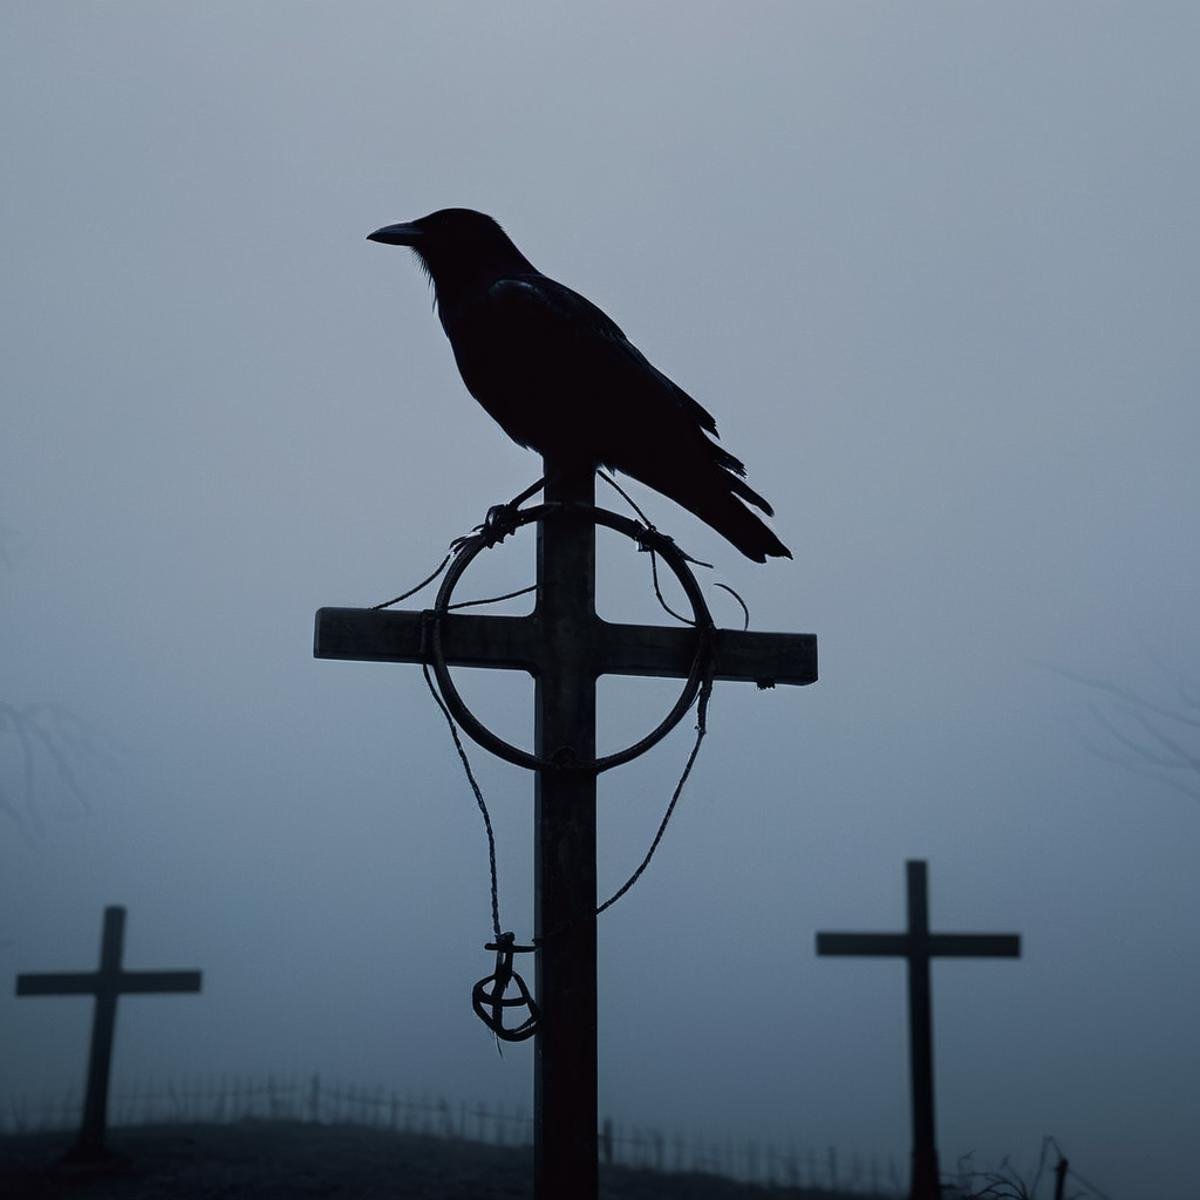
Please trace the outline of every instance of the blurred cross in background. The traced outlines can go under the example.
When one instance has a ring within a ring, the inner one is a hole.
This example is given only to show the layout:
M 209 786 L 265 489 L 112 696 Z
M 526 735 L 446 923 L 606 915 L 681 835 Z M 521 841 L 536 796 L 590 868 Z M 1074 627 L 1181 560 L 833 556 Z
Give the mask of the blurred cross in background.
M 121 994 L 176 993 L 198 993 L 201 989 L 201 971 L 127 971 L 122 966 L 125 907 L 111 906 L 105 908 L 99 969 L 95 972 L 23 974 L 16 977 L 17 996 L 93 995 L 95 1002 L 83 1118 L 77 1141 L 69 1157 L 77 1161 L 101 1157 L 105 1154 L 106 1117 L 117 1000 Z
M 907 930 L 902 933 L 817 933 L 816 948 L 818 955 L 893 956 L 907 958 L 913 1134 L 911 1200 L 937 1200 L 942 1195 L 935 1134 L 930 967 L 931 957 L 1020 957 L 1019 934 L 979 935 L 959 933 L 930 934 L 928 916 L 927 862 L 915 859 L 907 863 Z

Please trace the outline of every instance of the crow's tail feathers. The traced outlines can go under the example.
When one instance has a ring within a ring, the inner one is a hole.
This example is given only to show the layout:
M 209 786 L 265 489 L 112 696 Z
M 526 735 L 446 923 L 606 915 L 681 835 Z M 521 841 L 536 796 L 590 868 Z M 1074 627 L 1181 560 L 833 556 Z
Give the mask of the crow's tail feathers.
M 745 467 L 742 462 L 723 448 L 705 439 L 705 449 L 717 466 L 723 470 L 724 483 L 736 494 L 762 511 L 768 516 L 774 516 L 773 507 L 744 481 Z
M 772 516 L 771 506 L 739 477 L 715 464 L 700 466 L 693 461 L 688 470 L 664 469 L 676 465 L 660 460 L 654 463 L 624 464 L 622 470 L 677 502 L 722 535 L 747 557 L 757 562 L 765 562 L 768 557 L 791 557 L 791 552 L 744 500 Z
M 727 482 L 733 492 L 749 503 L 757 507 L 768 516 L 774 516 L 774 511 L 771 505 L 742 479 L 735 476 L 728 476 Z
M 768 557 L 792 557 L 790 551 L 760 517 L 744 504 L 738 496 L 744 496 L 768 514 L 772 511 L 769 505 L 739 479 L 725 476 L 731 490 L 723 492 L 711 490 L 695 497 L 679 498 L 682 504 L 728 540 L 747 557 L 757 562 L 765 562 Z

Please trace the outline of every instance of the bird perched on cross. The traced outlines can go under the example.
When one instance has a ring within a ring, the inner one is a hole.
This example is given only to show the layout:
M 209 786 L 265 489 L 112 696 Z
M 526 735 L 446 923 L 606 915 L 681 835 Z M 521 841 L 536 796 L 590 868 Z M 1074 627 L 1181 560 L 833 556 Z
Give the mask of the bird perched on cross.
M 492 217 L 469 209 L 450 207 L 409 222 L 385 226 L 368 235 L 370 240 L 412 248 L 433 282 L 438 313 L 467 389 L 515 442 L 545 455 L 569 456 L 625 473 L 684 506 L 755 562 L 792 555 L 752 508 L 773 516 L 770 504 L 746 483 L 743 463 L 716 443 L 717 423 L 707 410 L 651 364 L 604 312 L 578 293 L 538 271 Z

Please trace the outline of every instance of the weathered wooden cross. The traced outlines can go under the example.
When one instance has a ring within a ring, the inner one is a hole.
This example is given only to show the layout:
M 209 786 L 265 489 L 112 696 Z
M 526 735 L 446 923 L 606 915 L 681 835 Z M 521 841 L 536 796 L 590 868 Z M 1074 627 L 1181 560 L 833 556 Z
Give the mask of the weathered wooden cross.
M 545 460 L 544 502 L 562 509 L 553 519 L 539 519 L 537 534 L 537 598 L 533 613 L 523 617 L 447 614 L 441 621 L 440 648 L 446 664 L 526 670 L 535 678 L 535 754 L 544 761 L 595 761 L 595 683 L 603 673 L 687 679 L 694 669 L 698 634 L 690 629 L 606 623 L 595 612 L 595 527 L 589 518 L 571 513 L 571 507 L 594 505 L 594 466 Z M 535 1041 L 534 1086 L 535 1195 L 545 1200 L 594 1200 L 597 1193 L 596 908 L 596 771 L 537 769 L 535 776 L 535 932 L 542 940 L 536 955 L 536 1000 L 542 1015 Z M 427 660 L 427 619 L 421 612 L 326 608 L 316 614 L 315 655 L 320 658 L 418 663 Z M 718 630 L 714 636 L 712 678 L 786 684 L 809 684 L 817 679 L 815 636 Z
M 860 956 L 899 956 L 907 959 L 913 1137 L 911 1200 L 938 1200 L 941 1194 L 940 1177 L 935 1135 L 930 966 L 931 957 L 1020 957 L 1020 936 L 1015 934 L 976 935 L 960 933 L 930 933 L 928 917 L 927 866 L 924 860 L 907 861 L 907 931 L 903 933 L 817 933 L 816 940 L 817 955 Z
M 122 966 L 125 908 L 120 906 L 105 907 L 99 970 L 94 972 L 30 974 L 18 975 L 16 982 L 16 996 L 77 995 L 95 995 L 95 1001 L 83 1119 L 72 1157 L 83 1158 L 101 1155 L 104 1150 L 107 1104 L 117 999 L 120 994 L 200 992 L 202 976 L 200 971 L 127 971 Z

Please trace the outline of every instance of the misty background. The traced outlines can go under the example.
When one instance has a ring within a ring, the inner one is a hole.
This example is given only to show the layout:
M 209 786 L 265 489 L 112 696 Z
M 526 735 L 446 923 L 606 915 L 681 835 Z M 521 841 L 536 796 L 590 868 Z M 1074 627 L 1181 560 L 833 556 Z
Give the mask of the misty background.
M 722 1137 L 754 1137 L 908 1159 L 909 1123 L 903 963 L 815 957 L 814 931 L 900 929 L 905 858 L 928 858 L 934 929 L 1022 933 L 1024 958 L 934 965 L 935 1057 L 941 1160 L 1032 1162 L 1044 1133 L 1112 1197 L 1194 1195 L 1200 1005 L 1200 802 L 1143 769 L 1106 761 L 1114 699 L 1065 678 L 1056 667 L 1178 703 L 1174 673 L 1200 680 L 1197 444 L 1197 9 L 1189 4 L 520 4 L 15 4 L 0 12 L 4 375 L 0 443 L 0 702 L 62 704 L 88 733 L 69 744 L 73 787 L 40 745 L 31 789 L 11 723 L 0 732 L 0 1098 L 81 1089 L 92 1005 L 78 998 L 14 1000 L 16 972 L 94 968 L 104 904 L 128 905 L 127 967 L 203 969 L 204 994 L 121 1001 L 113 1085 L 202 1074 L 308 1073 L 464 1099 L 531 1103 L 531 1047 L 496 1048 L 469 1008 L 470 984 L 491 971 L 485 835 L 445 727 L 415 667 L 313 661 L 313 610 L 383 601 L 427 574 L 450 541 L 540 474 L 466 393 L 411 256 L 363 240 L 371 229 L 455 204 L 493 213 L 535 265 L 601 304 L 654 363 L 711 408 L 796 559 L 757 568 L 671 503 L 632 486 L 654 521 L 746 597 L 756 628 L 817 633 L 822 680 L 806 690 L 718 684 L 701 757 L 652 869 L 600 923 L 601 1111 L 619 1119 Z M 600 892 L 614 891 L 643 854 L 691 744 L 688 721 L 651 755 L 601 778 Z M 498 828 L 503 922 L 530 932 L 532 779 L 471 749 Z M 601 749 L 637 738 L 670 705 L 677 684 L 637 679 L 601 682 Z M 605 535 L 600 558 L 602 614 L 658 622 L 644 555 Z M 465 694 L 503 735 L 530 742 L 532 685 L 518 676 L 463 672 Z M 461 594 L 484 595 L 533 580 L 530 530 L 473 565 Z M 718 623 L 738 624 L 736 605 L 712 591 Z

